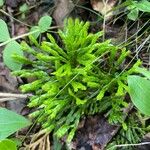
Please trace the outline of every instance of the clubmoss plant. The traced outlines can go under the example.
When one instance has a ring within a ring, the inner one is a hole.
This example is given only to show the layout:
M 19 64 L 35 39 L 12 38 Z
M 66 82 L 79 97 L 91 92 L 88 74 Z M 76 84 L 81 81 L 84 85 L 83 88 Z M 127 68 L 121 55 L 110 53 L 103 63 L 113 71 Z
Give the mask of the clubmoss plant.
M 119 130 L 117 135 L 112 140 L 112 142 L 107 145 L 106 149 L 111 150 L 117 150 L 118 148 L 117 145 L 125 144 L 127 145 L 123 147 L 123 146 L 118 149 L 125 150 L 128 150 L 126 149 L 130 150 L 137 149 L 134 144 L 139 143 L 140 143 L 142 139 L 147 132 L 149 132 L 150 128 L 149 125 L 146 125 L 146 118 L 145 120 L 144 116 L 139 116 L 139 114 L 134 112 L 133 112 L 129 114 L 126 120 L 126 123 L 127 127 L 125 131 L 123 128 L 120 130 Z M 141 117 L 143 118 L 138 118 Z
M 142 63 L 138 60 L 132 67 L 123 71 L 123 63 L 130 53 L 130 52 L 125 49 L 121 49 L 118 47 L 111 44 L 109 40 L 100 43 L 100 39 L 102 32 L 94 33 L 88 33 L 89 25 L 91 25 L 87 22 L 85 23 L 76 19 L 77 20 L 68 19 L 65 23 L 63 30 L 59 30 L 58 33 L 60 37 L 62 45 L 58 44 L 51 34 L 47 34 L 48 39 L 39 43 L 31 36 L 30 37 L 31 42 L 35 44 L 36 49 L 30 46 L 25 42 L 22 42 L 22 47 L 23 51 L 31 55 L 30 59 L 28 58 L 15 55 L 15 59 L 22 63 L 27 64 L 29 69 L 24 69 L 14 72 L 14 74 L 24 78 L 33 77 L 36 79 L 31 83 L 25 84 L 20 87 L 23 92 L 31 92 L 35 95 L 31 97 L 28 106 L 37 108 L 37 111 L 33 112 L 31 116 L 36 117 L 38 121 L 47 132 L 54 131 L 54 134 L 59 138 L 67 134 L 67 141 L 70 142 L 73 138 L 81 118 L 86 115 L 93 115 L 101 112 L 108 111 L 108 118 L 110 122 L 116 123 L 118 122 L 123 123 L 123 108 L 127 107 L 127 104 L 125 100 L 125 96 L 128 89 L 127 84 L 127 76 L 135 72 L 135 67 Z

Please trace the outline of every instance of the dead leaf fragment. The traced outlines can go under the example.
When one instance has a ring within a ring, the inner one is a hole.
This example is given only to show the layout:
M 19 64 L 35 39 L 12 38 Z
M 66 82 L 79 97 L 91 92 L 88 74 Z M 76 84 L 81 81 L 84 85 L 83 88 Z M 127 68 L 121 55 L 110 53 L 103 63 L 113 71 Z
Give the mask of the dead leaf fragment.
M 91 0 L 91 4 L 93 9 L 96 11 L 97 11 L 102 14 L 105 18 L 107 20 L 109 20 L 113 15 L 113 11 L 111 11 L 115 5 L 117 1 L 118 0 Z

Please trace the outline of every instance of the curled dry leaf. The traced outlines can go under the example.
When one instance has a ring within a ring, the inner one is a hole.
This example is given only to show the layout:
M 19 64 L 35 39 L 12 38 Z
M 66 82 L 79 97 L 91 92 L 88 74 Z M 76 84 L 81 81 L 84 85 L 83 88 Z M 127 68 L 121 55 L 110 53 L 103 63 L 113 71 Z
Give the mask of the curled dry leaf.
M 117 2 L 117 0 L 90 0 L 91 2 L 92 8 L 96 11 L 97 11 L 103 15 L 103 17 L 104 15 L 106 20 L 112 19 L 111 18 L 113 15 L 113 11 L 111 11 Z

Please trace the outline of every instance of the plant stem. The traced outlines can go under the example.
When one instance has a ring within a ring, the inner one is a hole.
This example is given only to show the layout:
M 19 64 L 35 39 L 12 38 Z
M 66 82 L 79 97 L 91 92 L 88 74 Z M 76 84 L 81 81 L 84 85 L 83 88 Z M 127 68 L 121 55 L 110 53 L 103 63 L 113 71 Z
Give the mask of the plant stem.
M 0 47 L 5 45 L 11 42 L 16 40 L 30 35 L 36 33 L 40 31 L 38 30 L 36 30 L 34 31 L 20 35 L 16 37 L 10 39 L 0 44 Z

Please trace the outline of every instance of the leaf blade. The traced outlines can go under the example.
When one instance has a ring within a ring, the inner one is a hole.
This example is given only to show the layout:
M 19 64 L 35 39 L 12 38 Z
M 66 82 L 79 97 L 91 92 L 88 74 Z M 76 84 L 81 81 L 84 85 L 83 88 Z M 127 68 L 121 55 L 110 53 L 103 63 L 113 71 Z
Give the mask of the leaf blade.
M 41 33 L 42 33 L 48 30 L 52 22 L 52 18 L 50 16 L 46 15 L 47 16 L 44 16 L 39 20 L 38 25 L 41 31 Z
M 142 77 L 137 76 L 133 75 L 132 75 L 128 77 L 128 81 L 129 91 L 130 96 L 133 103 L 143 114 L 150 115 L 150 101 L 149 97 L 150 93 L 150 81 Z
M 8 43 L 4 49 L 3 54 L 3 59 L 6 66 L 10 69 L 15 71 L 16 70 L 20 70 L 22 66 L 22 64 L 15 61 L 12 56 L 15 54 L 20 55 L 18 56 L 23 56 L 23 50 L 22 52 L 20 44 L 15 41 L 11 41 L 13 42 Z
M 0 42 L 4 42 L 10 39 L 10 37 L 7 25 L 1 18 L 0 20 L 0 29 L 1 27 L 0 32 Z
M 20 115 L 16 114 L 16 113 L 11 111 L 4 108 L 0 108 L 0 140 L 3 140 L 4 139 L 18 130 L 27 126 L 31 123 L 26 119 Z

